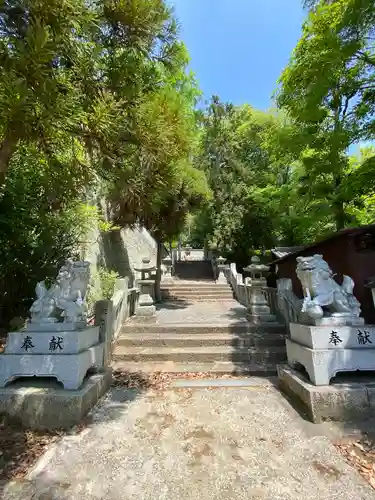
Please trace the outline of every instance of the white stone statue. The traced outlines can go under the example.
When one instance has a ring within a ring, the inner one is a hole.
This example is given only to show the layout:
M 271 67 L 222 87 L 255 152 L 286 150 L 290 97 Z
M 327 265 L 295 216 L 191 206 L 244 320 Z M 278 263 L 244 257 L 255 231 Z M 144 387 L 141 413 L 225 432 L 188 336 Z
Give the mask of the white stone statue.
M 90 278 L 90 262 L 82 261 L 73 262 L 70 258 L 60 269 L 55 283 L 47 290 L 44 282 L 37 283 L 36 292 L 37 297 L 30 309 L 32 324 L 55 323 L 62 319 L 64 323 L 74 323 L 86 322 L 87 316 L 87 306 L 85 300 L 88 289 Z
M 44 281 L 40 281 L 42 282 L 38 282 L 35 289 L 37 298 L 32 305 L 30 309 L 31 319 L 31 323 L 53 323 L 58 321 L 57 317 L 53 316 L 56 307 L 54 297 L 53 299 L 52 289 L 48 290 L 46 286 Z
M 58 309 L 62 310 L 62 315 L 64 323 L 75 323 L 85 321 L 87 317 L 87 307 L 84 300 L 86 295 L 90 278 L 90 270 L 89 263 L 84 261 L 73 262 L 72 260 L 68 260 L 64 266 L 59 271 L 57 278 L 58 289 L 56 295 L 56 305 Z
M 310 318 L 319 319 L 323 317 L 324 313 L 323 307 L 327 309 L 332 317 L 359 317 L 361 310 L 360 304 L 353 294 L 354 282 L 349 276 L 344 276 L 341 287 L 334 279 L 334 275 L 328 264 L 319 253 L 313 256 L 305 257 L 297 257 L 297 262 L 296 273 L 302 285 L 304 295 L 304 299 L 302 307 L 302 312 L 307 314 Z

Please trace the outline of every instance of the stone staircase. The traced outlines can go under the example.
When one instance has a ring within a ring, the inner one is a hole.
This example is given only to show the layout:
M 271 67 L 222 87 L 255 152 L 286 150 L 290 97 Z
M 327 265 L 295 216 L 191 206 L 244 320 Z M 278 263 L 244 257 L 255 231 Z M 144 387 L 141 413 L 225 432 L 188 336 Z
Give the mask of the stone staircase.
M 124 325 L 120 334 L 116 348 L 113 355 L 114 367 L 130 371 L 136 371 L 193 372 L 240 373 L 247 373 L 261 375 L 271 375 L 276 374 L 276 365 L 285 362 L 285 336 L 284 327 L 280 325 L 273 325 L 261 326 L 246 324 L 221 325 L 217 324 L 147 324 L 130 324 Z
M 213 281 L 214 277 L 213 272 L 212 265 L 210 261 L 181 261 L 175 263 L 174 268 L 174 275 L 177 279 L 186 280 L 204 280 Z
M 122 326 L 112 358 L 114 367 L 125 371 L 152 372 L 158 371 L 179 373 L 188 372 L 242 373 L 262 375 L 276 375 L 276 365 L 286 361 L 285 335 L 285 326 L 276 323 L 260 325 L 250 324 L 246 318 L 246 308 L 234 299 L 232 289 L 228 283 L 215 283 L 211 263 L 207 261 L 187 261 L 175 263 L 173 280 L 162 282 L 161 290 L 163 302 L 157 306 L 157 314 L 153 321 L 141 323 L 134 318 Z
M 162 297 L 164 301 L 223 301 L 233 299 L 233 293 L 229 284 L 218 284 L 213 281 L 199 281 L 177 280 L 169 284 L 162 283 L 161 290 Z
M 279 324 L 257 325 L 249 323 L 246 319 L 246 308 L 234 300 L 230 286 L 226 284 L 221 285 L 211 281 L 176 280 L 162 286 L 164 302 L 158 306 L 157 315 L 154 322 L 139 323 L 133 319 L 122 327 L 113 355 L 113 367 L 128 371 L 159 372 L 190 372 L 243 373 L 268 375 L 276 373 L 276 365 L 286 361 L 285 336 L 285 327 Z

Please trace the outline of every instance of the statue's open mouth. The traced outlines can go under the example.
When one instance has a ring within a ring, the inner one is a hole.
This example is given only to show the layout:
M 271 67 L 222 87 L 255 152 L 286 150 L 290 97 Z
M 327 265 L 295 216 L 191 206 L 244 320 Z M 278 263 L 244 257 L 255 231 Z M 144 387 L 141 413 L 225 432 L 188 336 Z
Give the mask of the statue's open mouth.
M 309 266 L 304 265 L 306 266 L 301 266 L 301 269 L 305 271 L 311 271 L 315 270 L 315 267 Z

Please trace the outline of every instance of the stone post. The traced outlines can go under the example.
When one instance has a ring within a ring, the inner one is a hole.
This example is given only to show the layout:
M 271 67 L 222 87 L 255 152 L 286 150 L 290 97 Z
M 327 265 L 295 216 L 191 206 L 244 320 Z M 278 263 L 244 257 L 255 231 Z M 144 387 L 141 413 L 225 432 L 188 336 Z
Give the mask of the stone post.
M 270 308 L 267 302 L 263 289 L 267 286 L 266 277 L 270 267 L 260 264 L 260 260 L 257 256 L 253 256 L 251 260 L 251 264 L 243 269 L 250 274 L 250 278 L 245 280 L 249 295 L 247 319 L 253 323 L 267 323 L 276 321 L 276 317 L 270 313 Z
M 110 365 L 111 357 L 111 351 L 112 341 L 114 333 L 113 328 L 113 303 L 109 300 L 100 300 L 95 303 L 95 323 L 99 328 L 99 336 L 100 342 L 104 344 L 104 353 L 103 358 L 104 368 L 106 368 Z
M 150 259 L 146 258 L 142 258 L 142 266 L 139 268 L 135 268 L 136 272 L 141 272 L 141 279 L 138 280 L 138 284 L 140 289 L 140 293 L 138 305 L 135 311 L 135 316 L 139 318 L 140 317 L 152 318 L 156 316 L 156 308 L 154 304 L 154 298 L 153 300 L 155 281 L 150 278 L 152 272 L 156 270 L 156 267 L 150 264 Z
M 217 267 L 219 271 L 219 275 L 216 281 L 217 284 L 227 284 L 227 280 L 224 274 L 225 265 L 226 259 L 220 256 L 219 256 L 216 261 L 217 263 Z

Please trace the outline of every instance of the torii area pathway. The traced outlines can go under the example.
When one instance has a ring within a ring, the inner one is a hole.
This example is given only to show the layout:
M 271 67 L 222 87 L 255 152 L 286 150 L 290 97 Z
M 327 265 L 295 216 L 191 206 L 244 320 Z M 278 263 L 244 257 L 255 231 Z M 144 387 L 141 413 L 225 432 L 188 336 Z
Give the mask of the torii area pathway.
M 33 500 L 220 500 L 334 500 L 374 500 L 375 494 L 354 469 L 345 462 L 331 442 L 339 435 L 339 428 L 328 424 L 314 425 L 306 422 L 292 407 L 273 384 L 273 380 L 258 379 L 254 377 L 248 387 L 214 388 L 171 388 L 164 390 L 146 390 L 142 392 L 114 387 L 94 410 L 91 415 L 91 423 L 81 433 L 68 435 L 50 448 L 31 473 L 27 481 L 7 485 L 3 491 L 3 500 Z

